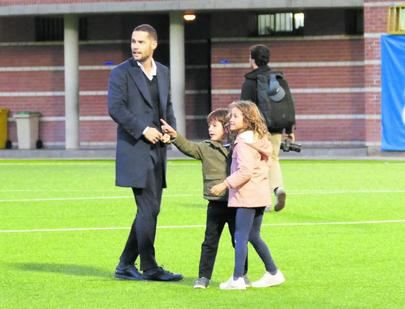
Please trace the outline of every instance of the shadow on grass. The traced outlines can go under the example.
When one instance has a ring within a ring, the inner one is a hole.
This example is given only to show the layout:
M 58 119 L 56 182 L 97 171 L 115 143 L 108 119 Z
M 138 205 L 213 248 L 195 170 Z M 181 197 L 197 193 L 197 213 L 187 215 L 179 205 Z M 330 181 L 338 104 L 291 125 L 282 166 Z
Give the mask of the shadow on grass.
M 113 278 L 113 273 L 108 271 L 90 266 L 79 265 L 71 264 L 62 264 L 40 263 L 20 263 L 16 264 L 10 264 L 16 268 L 25 271 L 37 272 L 58 273 L 69 275 L 92 277 L 104 278 L 109 279 Z
M 113 272 L 108 271 L 94 267 L 90 266 L 79 265 L 71 264 L 62 264 L 40 263 L 19 263 L 15 264 L 9 264 L 14 268 L 24 271 L 36 272 L 53 273 L 58 273 L 68 275 L 102 278 L 109 280 L 114 280 L 124 282 L 132 282 L 128 280 L 115 279 Z M 182 281 L 170 282 L 164 284 L 176 284 L 188 286 L 192 286 L 194 279 L 185 277 Z M 162 283 L 158 281 L 135 281 L 137 282 Z

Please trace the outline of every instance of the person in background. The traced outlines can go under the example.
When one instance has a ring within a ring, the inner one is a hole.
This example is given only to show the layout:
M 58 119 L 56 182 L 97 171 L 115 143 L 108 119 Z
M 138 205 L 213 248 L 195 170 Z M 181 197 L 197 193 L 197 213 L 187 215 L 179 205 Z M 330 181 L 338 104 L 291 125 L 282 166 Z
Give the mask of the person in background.
M 293 131 L 293 127 L 284 128 L 284 129 L 268 127 L 268 129 L 271 134 L 270 139 L 272 146 L 272 165 L 270 168 L 270 186 L 276 197 L 276 202 L 274 208 L 275 211 L 280 211 L 285 207 L 286 199 L 286 193 L 283 186 L 283 179 L 279 159 L 280 146 L 282 141 L 283 129 L 291 141 L 294 142 L 295 138 Z M 258 104 L 257 87 L 257 76 L 260 74 L 270 74 L 271 69 L 268 65 L 270 58 L 270 51 L 268 47 L 260 44 L 261 45 L 255 45 L 250 48 L 250 56 L 249 63 L 252 70 L 245 75 L 245 80 L 242 86 L 240 100 L 248 100 Z M 266 211 L 271 210 L 268 207 Z

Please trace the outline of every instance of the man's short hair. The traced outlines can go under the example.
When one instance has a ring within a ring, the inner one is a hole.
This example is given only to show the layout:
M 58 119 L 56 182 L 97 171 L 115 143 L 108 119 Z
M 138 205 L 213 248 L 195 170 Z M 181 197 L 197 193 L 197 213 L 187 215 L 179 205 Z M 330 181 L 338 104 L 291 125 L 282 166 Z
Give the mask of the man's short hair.
M 148 24 L 142 24 L 134 28 L 133 32 L 136 31 L 142 31 L 147 32 L 156 42 L 158 38 L 157 35 L 157 30 L 156 32 L 155 28 Z
M 250 47 L 250 53 L 252 60 L 253 58 L 257 66 L 260 66 L 267 65 L 270 59 L 270 52 L 269 48 L 265 45 L 261 44 L 260 44 Z
M 214 121 L 217 121 L 221 123 L 224 128 L 228 121 L 228 116 L 229 112 L 227 108 L 218 108 L 214 110 L 207 116 L 207 123 L 209 124 Z

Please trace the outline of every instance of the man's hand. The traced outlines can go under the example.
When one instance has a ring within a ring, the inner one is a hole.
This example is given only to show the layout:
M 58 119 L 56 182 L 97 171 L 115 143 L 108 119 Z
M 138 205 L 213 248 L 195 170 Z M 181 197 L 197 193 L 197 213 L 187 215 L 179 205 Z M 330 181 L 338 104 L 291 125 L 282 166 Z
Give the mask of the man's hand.
M 227 186 L 225 182 L 223 182 L 214 186 L 210 189 L 210 193 L 214 195 L 214 196 L 218 196 L 222 194 L 227 188 Z
M 294 133 L 289 133 L 291 134 L 287 134 L 287 138 L 291 140 L 292 143 L 296 142 L 295 141 L 295 137 Z
M 147 132 L 144 132 L 144 136 L 150 143 L 155 144 L 160 141 L 161 141 L 162 137 L 163 136 L 161 132 L 159 132 L 156 128 L 150 127 L 145 131 Z
M 162 124 L 161 128 L 164 133 L 170 136 L 170 138 L 174 138 L 173 139 L 177 137 L 177 133 L 175 129 L 168 124 L 164 119 L 160 119 L 160 120 Z

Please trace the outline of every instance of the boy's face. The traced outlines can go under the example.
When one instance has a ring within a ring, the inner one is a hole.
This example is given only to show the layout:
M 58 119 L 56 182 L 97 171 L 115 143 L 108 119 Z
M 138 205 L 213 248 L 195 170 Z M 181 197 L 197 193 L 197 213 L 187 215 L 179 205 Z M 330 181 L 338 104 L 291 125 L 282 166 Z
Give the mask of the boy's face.
M 225 139 L 224 138 L 225 133 L 222 123 L 216 120 L 212 120 L 209 124 L 208 132 L 210 137 L 211 142 L 212 141 L 216 141 L 221 142 Z

